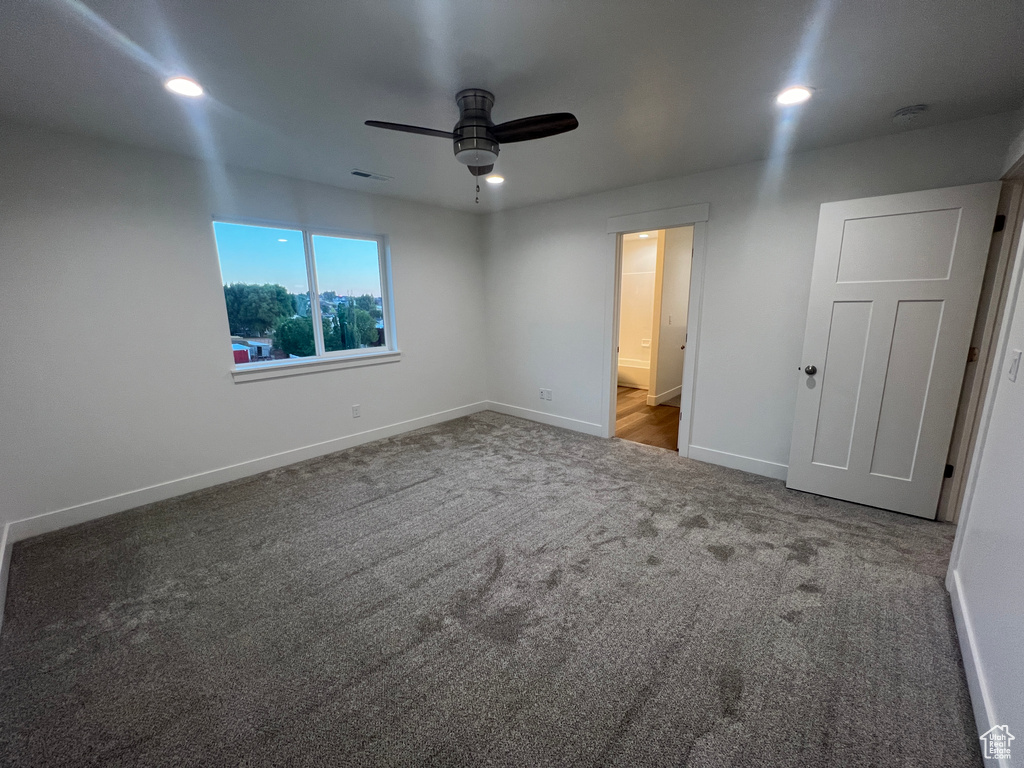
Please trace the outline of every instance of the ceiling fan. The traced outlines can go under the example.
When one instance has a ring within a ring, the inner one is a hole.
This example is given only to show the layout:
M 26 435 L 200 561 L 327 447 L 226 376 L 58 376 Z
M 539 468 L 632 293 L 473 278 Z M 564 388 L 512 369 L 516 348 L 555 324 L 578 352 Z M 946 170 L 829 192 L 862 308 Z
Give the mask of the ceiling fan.
M 491 172 L 500 150 L 499 144 L 518 142 L 542 138 L 572 131 L 578 127 L 578 120 L 570 113 L 553 113 L 522 118 L 495 125 L 490 116 L 494 101 L 494 95 L 486 90 L 473 88 L 460 91 L 455 97 L 461 114 L 452 131 L 446 131 L 395 123 L 367 120 L 366 125 L 379 128 L 451 139 L 456 159 L 468 167 L 473 176 L 477 177 Z

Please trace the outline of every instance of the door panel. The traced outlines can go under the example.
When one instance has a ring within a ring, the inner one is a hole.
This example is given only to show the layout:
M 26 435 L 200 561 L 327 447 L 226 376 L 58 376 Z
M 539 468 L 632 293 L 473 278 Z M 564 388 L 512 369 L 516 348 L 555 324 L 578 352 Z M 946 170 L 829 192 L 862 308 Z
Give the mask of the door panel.
M 890 350 L 870 471 L 873 474 L 911 481 L 920 436 L 935 350 L 939 334 L 943 301 L 900 301 L 897 307 L 895 325 Z
M 826 204 L 821 209 L 798 390 L 788 480 L 789 487 L 929 518 L 934 518 L 999 192 L 999 182 Z M 818 367 L 815 376 L 802 371 L 807 364 Z
M 877 282 L 907 280 L 947 279 L 953 259 L 953 248 L 959 223 L 960 209 L 935 210 L 896 215 L 867 217 L 844 222 L 839 268 L 838 282 Z
M 860 384 L 862 378 L 871 313 L 871 302 L 836 302 L 834 305 L 822 382 L 822 391 L 812 457 L 813 463 L 847 469 L 849 464 Z

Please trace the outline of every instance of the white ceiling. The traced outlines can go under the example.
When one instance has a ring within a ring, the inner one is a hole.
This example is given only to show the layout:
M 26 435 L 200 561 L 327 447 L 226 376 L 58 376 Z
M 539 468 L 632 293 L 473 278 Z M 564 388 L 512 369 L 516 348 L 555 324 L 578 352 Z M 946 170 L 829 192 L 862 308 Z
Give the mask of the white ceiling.
M 1016 109 L 1024 102 L 1024 4 L 1018 0 L 687 0 L 151 0 L 5 0 L 0 6 L 0 113 L 7 117 L 347 187 L 473 210 L 490 210 L 578 195 L 763 158 L 771 151 L 781 113 L 772 100 L 780 88 L 797 80 L 816 89 L 812 101 L 794 112 L 799 116 L 785 149 L 824 146 L 907 129 L 891 123 L 891 112 L 907 104 L 928 103 L 931 109 L 912 128 Z M 367 128 L 362 121 L 374 119 L 450 129 L 458 117 L 453 94 L 464 87 L 482 87 L 496 93 L 495 122 L 551 111 L 575 112 L 581 127 L 570 134 L 503 147 L 496 169 L 508 179 L 500 189 L 482 185 L 480 206 L 473 206 L 473 178 L 454 159 L 449 141 Z M 197 104 L 169 94 L 160 86 L 165 75 L 189 72 L 205 86 L 210 96 Z M 356 179 L 352 167 L 395 177 L 389 182 Z

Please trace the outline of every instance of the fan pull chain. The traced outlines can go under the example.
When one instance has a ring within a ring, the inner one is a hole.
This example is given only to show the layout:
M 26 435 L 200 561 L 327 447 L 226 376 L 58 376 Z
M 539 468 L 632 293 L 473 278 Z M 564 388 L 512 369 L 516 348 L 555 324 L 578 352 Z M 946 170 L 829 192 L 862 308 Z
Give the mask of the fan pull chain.
M 477 180 L 476 187 L 476 196 L 475 203 L 479 205 L 479 197 L 480 187 L 478 182 Z

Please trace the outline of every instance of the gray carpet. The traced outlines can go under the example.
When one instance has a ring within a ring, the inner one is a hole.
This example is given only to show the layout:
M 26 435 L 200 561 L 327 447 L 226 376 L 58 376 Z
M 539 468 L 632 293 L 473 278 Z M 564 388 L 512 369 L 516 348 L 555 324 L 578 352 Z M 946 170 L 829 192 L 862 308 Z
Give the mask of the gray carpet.
M 787 491 L 780 482 L 679 458 L 673 453 L 617 440 L 602 440 L 487 412 L 153 505 L 15 545 L 0 650 L 0 759 L 5 765 L 246 766 L 975 766 L 981 759 L 943 578 L 953 527 Z

